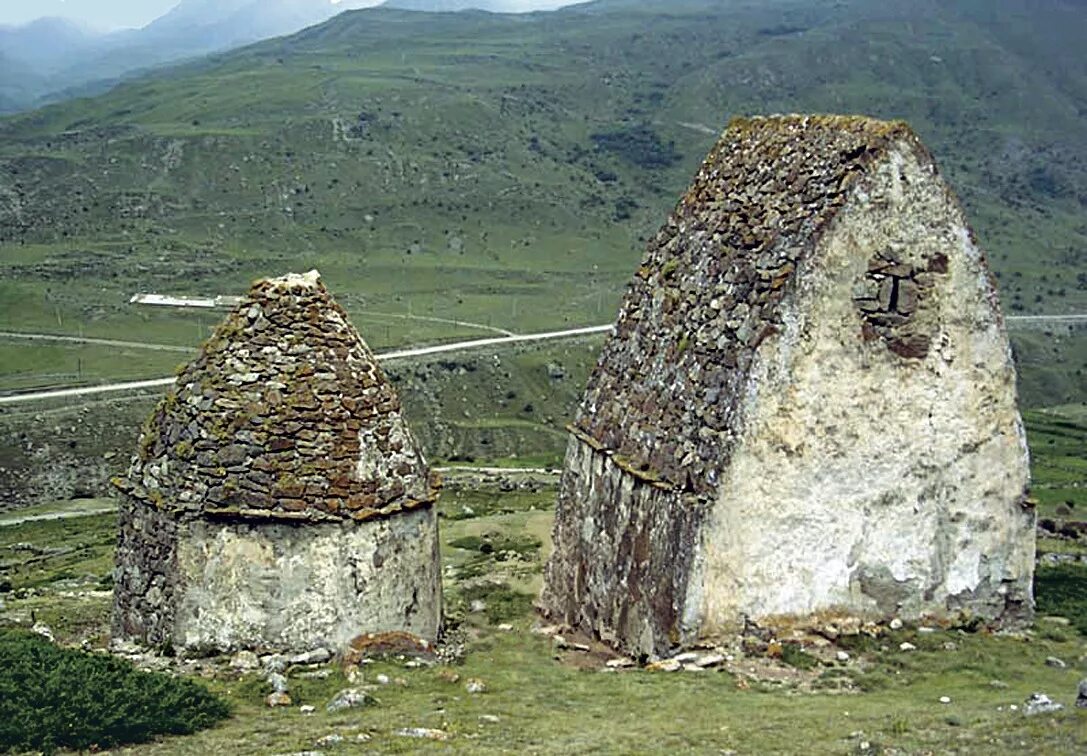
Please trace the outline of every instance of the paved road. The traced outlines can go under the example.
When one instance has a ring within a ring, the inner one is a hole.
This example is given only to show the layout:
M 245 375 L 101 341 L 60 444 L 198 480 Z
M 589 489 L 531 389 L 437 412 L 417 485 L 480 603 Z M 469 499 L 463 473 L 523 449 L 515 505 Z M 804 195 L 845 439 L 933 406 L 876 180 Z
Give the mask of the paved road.
M 116 512 L 117 505 L 88 509 L 27 516 L 20 518 L 0 519 L 0 527 L 14 526 L 30 522 L 63 520 L 79 518 Z
M 517 343 L 526 343 L 569 338 L 594 334 L 604 333 L 613 330 L 613 325 L 603 325 L 543 333 L 507 336 L 473 340 L 427 347 L 414 348 L 400 351 L 382 353 L 377 355 L 378 359 L 383 361 L 425 356 L 442 353 L 468 350 L 485 347 Z
M 514 335 L 472 340 L 379 353 L 375 356 L 381 361 L 399 360 L 517 343 L 528 343 L 605 333 L 613 329 L 613 325 L 609 324 L 543 333 Z M 174 378 L 159 379 L 102 385 L 89 387 L 55 390 L 0 397 L 0 406 L 52 399 L 131 391 L 168 386 L 174 382 Z M 1008 316 L 1006 321 L 1026 324 L 1052 322 L 1087 322 L 1087 314 L 1069 314 L 1065 315 L 1030 315 Z M 140 346 L 129 342 L 110 342 L 100 340 L 94 343 L 111 343 L 129 346 Z M 183 351 L 192 351 L 188 348 L 160 346 Z M 78 340 L 78 337 L 46 337 L 42 338 L 71 339 Z
M 517 343 L 527 343 L 576 337 L 606 332 L 612 329 L 611 324 L 552 332 L 498 337 L 465 341 L 426 347 L 421 347 L 376 354 L 377 359 L 381 361 L 405 359 Z M 0 406 L 54 399 L 131 391 L 168 386 L 175 382 L 175 378 L 157 379 L 37 392 L 8 396 L 0 396 Z
M 151 350 L 189 353 L 195 351 L 195 347 L 147 343 L 86 337 L 0 331 L 0 338 L 84 344 L 90 344 Z

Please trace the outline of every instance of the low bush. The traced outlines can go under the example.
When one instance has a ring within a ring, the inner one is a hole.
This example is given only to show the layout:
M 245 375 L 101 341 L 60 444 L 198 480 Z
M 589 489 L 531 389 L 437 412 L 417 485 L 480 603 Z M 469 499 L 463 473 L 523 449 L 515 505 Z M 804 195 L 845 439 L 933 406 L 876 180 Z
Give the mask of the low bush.
M 674 141 L 664 142 L 656 132 L 649 125 L 639 124 L 607 132 L 595 133 L 590 136 L 598 150 L 614 153 L 625 160 L 645 169 L 667 168 L 680 161 L 683 157 L 676 151 Z
M 34 634 L 0 628 L 0 751 L 11 751 L 103 748 L 146 741 L 156 736 L 189 734 L 217 723 L 231 714 L 227 703 L 196 682 L 163 674 L 140 671 L 127 661 L 101 654 L 91 654 L 59 647 Z

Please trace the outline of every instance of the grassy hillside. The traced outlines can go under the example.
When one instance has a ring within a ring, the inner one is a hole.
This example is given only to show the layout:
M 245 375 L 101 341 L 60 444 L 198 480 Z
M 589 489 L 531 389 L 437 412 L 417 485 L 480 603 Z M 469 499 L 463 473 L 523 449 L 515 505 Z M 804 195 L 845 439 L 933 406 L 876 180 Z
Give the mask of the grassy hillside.
M 1008 314 L 1087 311 L 1087 62 L 1072 53 L 1087 34 L 1083 3 L 1011 0 L 887 4 L 869 0 L 687 0 L 665 3 L 603 0 L 547 14 L 501 16 L 485 13 L 427 14 L 385 9 L 352 12 L 301 33 L 133 81 L 97 98 L 75 100 L 0 122 L 0 331 L 63 333 L 174 345 L 196 345 L 220 315 L 143 309 L 127 303 L 133 293 L 235 294 L 255 277 L 317 267 L 375 348 L 485 335 L 498 328 L 523 332 L 610 321 L 647 236 L 656 230 L 724 123 L 735 114 L 780 111 L 845 111 L 908 119 L 917 128 L 960 193 L 995 267 Z M 0 390 L 166 375 L 184 354 L 47 344 L 0 338 Z M 1053 327 L 1013 331 L 1027 406 L 1080 402 L 1087 396 L 1085 330 Z M 492 424 L 521 428 L 520 409 L 509 402 Z M 527 380 L 502 374 L 515 394 Z

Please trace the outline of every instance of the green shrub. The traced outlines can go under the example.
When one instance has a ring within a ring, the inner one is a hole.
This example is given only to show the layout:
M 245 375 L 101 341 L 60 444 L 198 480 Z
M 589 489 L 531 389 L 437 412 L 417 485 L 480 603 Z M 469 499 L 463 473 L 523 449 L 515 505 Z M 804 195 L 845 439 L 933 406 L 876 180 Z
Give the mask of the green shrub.
M 31 633 L 0 629 L 0 751 L 11 751 L 101 748 L 145 741 L 161 734 L 189 734 L 208 727 L 230 715 L 228 704 L 196 682 L 159 673 L 142 672 L 125 660 L 58 647 Z
M 1044 615 L 1058 615 L 1068 618 L 1080 633 L 1087 635 L 1087 567 L 1069 564 L 1062 564 L 1054 566 L 1043 566 L 1038 569 L 1035 576 L 1035 593 L 1037 612 Z
M 783 643 L 782 648 L 781 659 L 783 663 L 798 669 L 812 669 L 819 665 L 818 659 L 811 655 L 805 652 L 799 644 L 789 643 Z
M 649 124 L 639 124 L 607 132 L 595 133 L 590 136 L 598 150 L 614 153 L 629 162 L 646 169 L 666 168 L 680 161 L 682 157 L 676 150 L 674 141 L 664 142 Z

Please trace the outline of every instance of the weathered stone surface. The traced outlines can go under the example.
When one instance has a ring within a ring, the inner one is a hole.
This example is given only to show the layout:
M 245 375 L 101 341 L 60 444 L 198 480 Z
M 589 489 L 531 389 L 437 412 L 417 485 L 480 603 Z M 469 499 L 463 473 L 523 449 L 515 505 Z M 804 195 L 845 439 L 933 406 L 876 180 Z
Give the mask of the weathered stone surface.
M 118 484 L 130 497 L 178 514 L 205 513 L 244 518 L 300 520 L 365 519 L 375 514 L 431 505 L 435 497 L 422 456 L 403 419 L 399 400 L 365 343 L 315 274 L 260 281 L 204 345 L 198 357 L 182 370 L 175 385 L 145 426 L 132 467 Z
M 145 426 L 128 474 L 115 482 L 124 493 L 117 555 L 114 631 L 119 637 L 199 651 L 269 646 L 307 652 L 321 646 L 340 649 L 362 632 L 406 631 L 433 639 L 440 620 L 440 577 L 438 572 L 436 515 L 437 485 L 401 415 L 399 400 L 365 343 L 315 273 L 258 282 L 186 367 Z
M 1020 622 L 1032 613 L 1033 511 L 1026 503 L 1028 468 L 1010 352 L 992 281 L 961 210 L 920 141 L 906 126 L 860 118 L 790 116 L 735 121 L 708 157 L 677 209 L 654 240 L 628 290 L 613 338 L 606 344 L 574 423 L 542 602 L 551 614 L 634 653 L 657 653 L 742 626 L 745 617 L 762 619 L 842 610 L 869 620 L 971 612 L 998 623 Z

